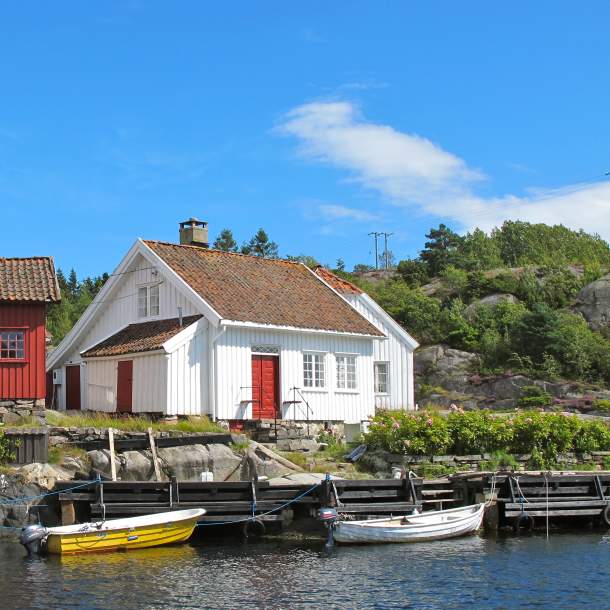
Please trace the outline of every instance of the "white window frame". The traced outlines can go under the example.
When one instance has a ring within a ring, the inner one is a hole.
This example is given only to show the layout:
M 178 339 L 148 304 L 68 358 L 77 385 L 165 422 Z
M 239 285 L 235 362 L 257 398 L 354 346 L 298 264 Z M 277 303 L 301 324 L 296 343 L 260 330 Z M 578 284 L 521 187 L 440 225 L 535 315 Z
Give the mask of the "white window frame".
M 303 364 L 302 368 L 303 376 L 303 389 L 307 391 L 313 391 L 324 392 L 328 391 L 328 383 L 326 371 L 326 352 L 304 351 L 302 360 Z M 311 356 L 311 379 L 312 385 L 306 385 L 307 377 L 306 372 L 307 360 Z
M 358 392 L 358 354 L 350 353 L 335 353 L 335 386 L 338 392 L 349 392 L 353 393 Z M 353 365 L 353 370 L 349 370 Z M 343 360 L 343 364 L 339 363 Z
M 157 282 L 152 284 L 140 285 L 137 286 L 136 302 L 137 308 L 137 319 L 152 318 L 160 316 L 160 283 Z
M 374 391 L 376 395 L 385 396 L 390 394 L 390 361 L 374 361 Z M 385 365 L 386 369 L 385 376 L 385 384 L 386 388 L 385 391 L 379 391 L 378 388 L 379 387 L 378 380 L 379 380 L 378 373 L 378 365 Z

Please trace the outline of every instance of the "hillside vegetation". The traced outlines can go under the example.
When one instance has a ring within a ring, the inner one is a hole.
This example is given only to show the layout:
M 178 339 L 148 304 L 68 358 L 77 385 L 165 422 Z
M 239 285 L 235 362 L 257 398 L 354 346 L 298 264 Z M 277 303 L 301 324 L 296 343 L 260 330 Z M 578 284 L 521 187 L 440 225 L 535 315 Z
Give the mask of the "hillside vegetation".
M 396 272 L 388 280 L 372 283 L 363 278 L 362 274 L 343 274 L 364 289 L 422 344 L 446 343 L 455 348 L 480 354 L 480 373 L 494 374 L 510 370 L 549 380 L 560 378 L 590 382 L 610 382 L 610 340 L 606 330 L 592 331 L 582 316 L 571 309 L 577 294 L 582 287 L 599 278 L 610 269 L 610 247 L 599 236 L 570 230 L 564 227 L 510 221 L 488 235 L 478 229 L 462 237 L 444 225 L 430 231 L 425 247 L 417 258 L 398 262 Z M 497 299 L 493 305 L 478 304 L 479 299 L 497 294 L 512 295 L 516 298 Z

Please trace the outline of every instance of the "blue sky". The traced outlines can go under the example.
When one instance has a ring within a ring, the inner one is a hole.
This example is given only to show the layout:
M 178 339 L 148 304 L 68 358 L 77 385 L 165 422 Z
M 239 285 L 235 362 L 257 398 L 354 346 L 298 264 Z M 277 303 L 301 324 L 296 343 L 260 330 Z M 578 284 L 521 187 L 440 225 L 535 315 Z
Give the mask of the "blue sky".
M 398 259 L 416 255 L 428 229 L 442 221 L 463 232 L 476 225 L 488 229 L 508 218 L 562 223 L 610 237 L 610 137 L 610 35 L 610 3 L 589 2 L 306 2 L 43 2 L 3 3 L 0 24 L 0 256 L 54 255 L 58 265 L 83 275 L 112 270 L 136 237 L 176 241 L 178 222 L 194 215 L 209 222 L 212 235 L 229 226 L 240 243 L 262 226 L 279 245 L 281 254 L 311 254 L 323 262 L 372 263 L 370 230 L 393 232 L 389 245 Z

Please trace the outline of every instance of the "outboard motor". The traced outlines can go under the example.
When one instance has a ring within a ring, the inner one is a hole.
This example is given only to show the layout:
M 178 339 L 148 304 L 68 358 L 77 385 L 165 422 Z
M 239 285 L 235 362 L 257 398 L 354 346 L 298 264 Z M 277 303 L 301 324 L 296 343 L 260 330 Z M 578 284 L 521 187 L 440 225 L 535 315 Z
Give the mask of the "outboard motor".
M 36 523 L 35 525 L 30 525 L 22 529 L 19 538 L 20 543 L 25 547 L 29 555 L 39 555 L 43 554 L 44 546 L 48 533 L 45 527 Z
M 334 526 L 338 518 L 338 511 L 334 508 L 325 507 L 318 509 L 318 519 L 324 523 L 328 530 L 328 537 L 326 545 L 327 549 L 328 548 L 333 546 L 333 532 Z

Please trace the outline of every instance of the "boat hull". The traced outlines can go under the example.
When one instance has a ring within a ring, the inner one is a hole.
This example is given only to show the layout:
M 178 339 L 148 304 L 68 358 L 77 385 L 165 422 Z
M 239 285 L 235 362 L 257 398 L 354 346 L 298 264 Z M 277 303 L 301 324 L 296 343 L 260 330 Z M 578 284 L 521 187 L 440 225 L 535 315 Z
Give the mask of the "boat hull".
M 85 524 L 80 531 L 73 531 L 77 526 L 50 528 L 46 542 L 46 551 L 51 554 L 70 554 L 94 552 L 105 552 L 146 548 L 186 542 L 191 536 L 199 518 L 206 511 L 200 510 L 190 510 L 165 513 L 142 518 L 120 519 L 103 522 L 99 528 L 97 524 Z M 183 516 L 178 513 L 190 513 Z M 155 517 L 154 523 L 151 517 Z
M 333 537 L 336 542 L 348 544 L 389 543 L 409 543 L 448 539 L 474 533 L 480 528 L 483 518 L 484 504 L 469 507 L 426 513 L 421 515 L 405 517 L 409 523 L 401 524 L 402 518 L 378 519 L 368 521 L 338 522 L 333 532 Z

